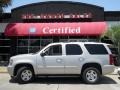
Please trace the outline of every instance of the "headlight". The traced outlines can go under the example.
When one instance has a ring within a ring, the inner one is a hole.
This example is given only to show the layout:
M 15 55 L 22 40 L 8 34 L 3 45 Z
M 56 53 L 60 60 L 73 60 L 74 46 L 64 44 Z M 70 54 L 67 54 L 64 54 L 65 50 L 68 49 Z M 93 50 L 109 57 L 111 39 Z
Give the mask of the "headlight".
M 14 64 L 13 63 L 13 60 L 11 58 L 9 64 L 10 65 Z

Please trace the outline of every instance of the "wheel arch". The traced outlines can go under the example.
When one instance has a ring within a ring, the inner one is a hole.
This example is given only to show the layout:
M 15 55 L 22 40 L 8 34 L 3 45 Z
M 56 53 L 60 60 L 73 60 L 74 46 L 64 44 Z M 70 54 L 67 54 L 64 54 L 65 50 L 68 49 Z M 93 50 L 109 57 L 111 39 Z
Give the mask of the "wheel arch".
M 28 63 L 18 63 L 20 64 L 16 64 L 14 68 L 14 72 L 13 75 L 16 76 L 17 72 L 20 68 L 26 66 L 24 67 L 28 67 L 32 69 L 34 74 L 35 74 L 34 68 L 32 64 Z
M 102 74 L 102 68 L 100 64 L 95 62 L 91 62 L 93 63 L 86 63 L 82 66 L 81 73 L 82 74 L 85 69 L 91 67 L 97 68 L 100 72 L 101 76 Z

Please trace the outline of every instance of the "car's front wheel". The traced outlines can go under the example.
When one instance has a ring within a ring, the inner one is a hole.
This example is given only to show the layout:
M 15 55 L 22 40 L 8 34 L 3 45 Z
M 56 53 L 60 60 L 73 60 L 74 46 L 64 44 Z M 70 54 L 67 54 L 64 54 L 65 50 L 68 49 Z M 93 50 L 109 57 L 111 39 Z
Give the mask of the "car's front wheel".
M 31 68 L 27 67 L 22 67 L 18 70 L 17 74 L 16 78 L 17 78 L 18 83 L 27 83 L 33 80 L 34 76 L 33 70 Z
M 88 67 L 90 68 L 86 68 L 83 72 L 82 77 L 85 83 L 90 84 L 94 84 L 98 82 L 100 78 L 100 74 L 99 70 L 93 67 Z

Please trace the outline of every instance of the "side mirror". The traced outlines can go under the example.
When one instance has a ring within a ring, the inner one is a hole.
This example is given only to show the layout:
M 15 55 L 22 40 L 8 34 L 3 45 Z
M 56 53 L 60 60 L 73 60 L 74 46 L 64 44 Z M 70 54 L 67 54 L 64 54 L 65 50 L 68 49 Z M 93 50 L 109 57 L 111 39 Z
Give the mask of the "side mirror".
M 43 58 L 45 55 L 45 53 L 43 52 L 40 54 Z

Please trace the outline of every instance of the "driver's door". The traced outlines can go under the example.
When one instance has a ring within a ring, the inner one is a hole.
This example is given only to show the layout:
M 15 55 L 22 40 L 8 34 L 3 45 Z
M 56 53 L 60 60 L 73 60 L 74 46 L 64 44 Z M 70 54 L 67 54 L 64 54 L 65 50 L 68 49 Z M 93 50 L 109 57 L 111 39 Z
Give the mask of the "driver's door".
M 60 44 L 56 45 L 53 45 L 47 48 L 44 52 L 44 56 L 41 56 L 44 66 L 43 72 L 41 73 L 46 74 L 64 74 L 64 59 L 62 53 L 62 45 Z

